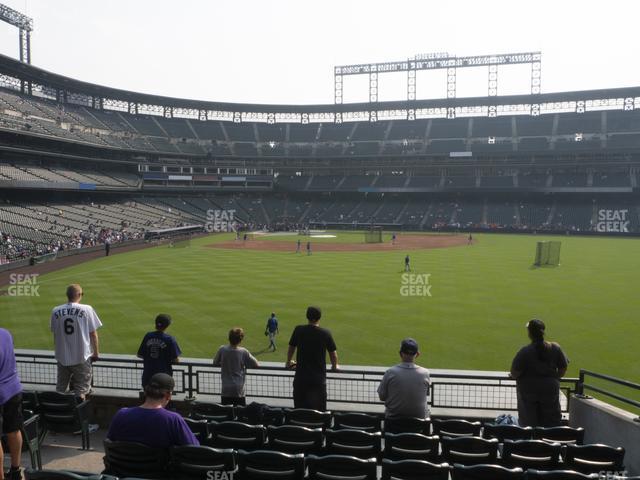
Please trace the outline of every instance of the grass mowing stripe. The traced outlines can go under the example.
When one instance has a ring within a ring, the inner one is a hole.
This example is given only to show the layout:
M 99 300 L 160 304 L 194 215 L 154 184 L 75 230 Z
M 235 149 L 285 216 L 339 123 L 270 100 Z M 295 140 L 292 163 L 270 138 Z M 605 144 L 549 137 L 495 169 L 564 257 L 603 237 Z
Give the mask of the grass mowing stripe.
M 281 324 L 280 347 L 285 345 L 294 326 L 304 321 L 304 311 L 310 303 L 323 307 L 323 324 L 332 330 L 337 341 L 341 363 L 384 365 L 396 363 L 400 338 L 413 335 L 423 347 L 422 363 L 433 367 L 507 370 L 516 350 L 526 342 L 525 322 L 536 315 L 547 322 L 549 339 L 559 341 L 571 359 L 570 375 L 580 368 L 589 368 L 638 381 L 640 368 L 634 358 L 639 331 L 635 317 L 640 305 L 636 289 L 640 275 L 639 240 L 630 239 L 495 235 L 478 235 L 474 246 L 410 252 L 414 274 L 430 274 L 432 297 L 404 297 L 400 294 L 404 252 L 316 252 L 310 257 L 293 253 L 211 249 L 205 245 L 233 238 L 225 234 L 193 240 L 190 248 L 158 247 L 102 258 L 40 277 L 40 297 L 0 297 L 1 324 L 12 331 L 18 348 L 52 348 L 48 319 L 52 306 L 63 302 L 66 284 L 78 281 L 87 293 L 86 302 L 94 305 L 105 325 L 100 334 L 103 352 L 134 353 L 143 334 L 152 328 L 152 319 L 162 311 L 174 316 L 171 332 L 177 337 L 186 356 L 210 357 L 218 346 L 226 341 L 228 329 L 239 324 L 247 331 L 245 345 L 254 352 L 265 349 L 264 325 L 271 310 L 277 313 Z M 557 238 L 563 242 L 560 268 L 531 268 L 536 241 Z M 284 347 L 275 352 L 259 355 L 262 360 L 284 361 Z M 362 234 L 338 234 L 338 238 L 323 241 L 362 241 Z M 272 239 L 296 241 L 297 236 Z

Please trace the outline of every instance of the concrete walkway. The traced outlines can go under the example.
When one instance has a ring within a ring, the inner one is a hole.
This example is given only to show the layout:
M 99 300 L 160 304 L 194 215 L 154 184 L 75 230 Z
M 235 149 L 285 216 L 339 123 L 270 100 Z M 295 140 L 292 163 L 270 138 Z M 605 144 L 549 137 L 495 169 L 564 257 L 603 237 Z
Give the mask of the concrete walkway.
M 104 468 L 103 460 L 104 452 L 103 441 L 106 435 L 106 431 L 102 429 L 91 434 L 90 439 L 92 449 L 88 451 L 81 450 L 81 435 L 75 435 L 48 433 L 41 447 L 42 463 L 43 469 L 68 470 L 91 473 L 101 473 Z M 23 451 L 22 458 L 22 468 L 31 468 L 31 461 L 28 451 Z M 5 466 L 8 466 L 10 461 L 8 454 L 5 451 Z

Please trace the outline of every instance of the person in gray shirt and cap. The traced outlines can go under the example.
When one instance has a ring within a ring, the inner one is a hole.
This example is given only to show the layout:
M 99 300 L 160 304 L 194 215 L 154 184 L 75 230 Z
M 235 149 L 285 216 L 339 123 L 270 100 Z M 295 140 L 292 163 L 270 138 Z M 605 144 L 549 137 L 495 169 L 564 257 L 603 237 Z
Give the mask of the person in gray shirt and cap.
M 385 401 L 385 417 L 410 417 L 427 418 L 429 414 L 427 399 L 430 383 L 429 371 L 415 364 L 415 360 L 420 354 L 417 342 L 411 338 L 407 338 L 401 341 L 400 354 L 402 362 L 392 367 L 386 371 L 377 390 L 380 400 Z
M 222 385 L 221 400 L 221 404 L 245 405 L 245 377 L 247 368 L 257 368 L 259 365 L 255 357 L 246 349 L 240 346 L 244 336 L 244 332 L 242 328 L 234 328 L 229 331 L 229 345 L 224 345 L 220 347 L 213 361 L 213 365 L 217 367 L 221 367 L 221 381 Z

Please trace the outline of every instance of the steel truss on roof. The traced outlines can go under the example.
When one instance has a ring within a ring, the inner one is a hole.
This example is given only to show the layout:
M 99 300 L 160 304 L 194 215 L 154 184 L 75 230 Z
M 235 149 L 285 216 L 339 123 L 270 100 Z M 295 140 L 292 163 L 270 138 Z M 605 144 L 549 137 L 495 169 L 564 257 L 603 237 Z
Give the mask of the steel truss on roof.
M 29 64 L 31 63 L 30 46 L 30 32 L 33 31 L 33 20 L 25 15 L 3 4 L 0 4 L 0 20 L 1 20 L 19 28 L 19 43 L 20 61 Z
M 24 64 L 4 55 L 0 55 L 0 87 L 64 104 L 71 104 L 102 110 L 149 115 L 168 118 L 185 118 L 200 121 L 217 121 L 238 123 L 299 124 L 370 122 L 397 120 L 413 121 L 432 118 L 486 117 L 490 118 L 511 115 L 527 115 L 534 116 L 558 113 L 581 113 L 600 110 L 620 110 L 631 111 L 640 109 L 640 87 L 508 96 L 422 100 L 350 104 L 308 105 L 257 105 L 200 101 L 158 96 L 111 88 L 79 81 Z M 527 54 L 520 54 L 524 57 L 510 57 L 509 62 L 527 61 Z M 475 57 L 475 64 L 481 63 L 496 56 Z M 437 62 L 443 60 L 427 58 L 419 62 Z M 507 63 L 506 56 L 495 61 Z M 361 70 L 354 69 L 355 73 L 369 67 L 361 66 Z M 456 58 L 458 62 L 464 62 L 464 57 Z
M 343 104 L 344 76 L 363 75 L 369 75 L 369 102 L 373 103 L 378 101 L 379 85 L 379 75 L 396 72 L 407 72 L 407 101 L 416 100 L 417 77 L 416 72 L 422 70 L 446 70 L 447 76 L 447 98 L 456 98 L 456 80 L 458 68 L 479 67 L 488 66 L 488 97 L 497 96 L 498 92 L 498 67 L 502 65 L 531 64 L 530 81 L 530 94 L 541 94 L 541 51 L 473 56 L 451 56 L 447 53 L 439 53 L 419 55 L 412 59 L 397 61 L 338 66 L 334 68 L 334 104 Z

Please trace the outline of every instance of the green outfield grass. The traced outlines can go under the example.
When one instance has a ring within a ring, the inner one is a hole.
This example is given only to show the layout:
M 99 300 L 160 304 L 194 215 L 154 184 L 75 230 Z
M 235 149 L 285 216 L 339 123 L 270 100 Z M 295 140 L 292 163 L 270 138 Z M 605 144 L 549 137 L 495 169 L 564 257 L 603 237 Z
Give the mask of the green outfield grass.
M 436 368 L 507 370 L 517 349 L 527 342 L 525 322 L 534 316 L 547 322 L 549 339 L 560 342 L 571 360 L 569 375 L 585 368 L 638 381 L 640 377 L 638 354 L 640 298 L 640 239 L 558 237 L 562 242 L 562 266 L 555 268 L 531 268 L 536 242 L 544 236 L 475 235 L 476 245 L 410 252 L 414 273 L 430 274 L 431 297 L 400 295 L 404 252 L 316 252 L 311 256 L 261 251 L 206 248 L 209 243 L 231 239 L 232 234 L 195 239 L 189 248 L 158 247 L 102 258 L 40 277 L 39 297 L 0 297 L 0 323 L 13 332 L 17 348 L 53 348 L 47 321 L 52 307 L 65 301 L 65 285 L 76 281 L 84 287 L 84 301 L 94 306 L 105 326 L 100 330 L 101 352 L 134 354 L 144 333 L 151 329 L 153 318 L 159 312 L 171 313 L 175 321 L 168 332 L 176 336 L 186 357 L 211 357 L 218 346 L 225 342 L 228 328 L 241 325 L 247 331 L 245 345 L 265 361 L 284 361 L 287 341 L 294 325 L 304 322 L 304 311 L 310 303 L 323 308 L 322 324 L 333 331 L 342 364 L 387 365 L 396 362 L 400 339 L 415 336 L 424 351 L 419 363 Z M 278 352 L 263 353 L 268 342 L 263 334 L 269 312 L 276 311 L 281 327 Z M 339 234 L 338 241 L 362 241 L 362 234 Z M 295 241 L 297 236 L 279 238 Z

